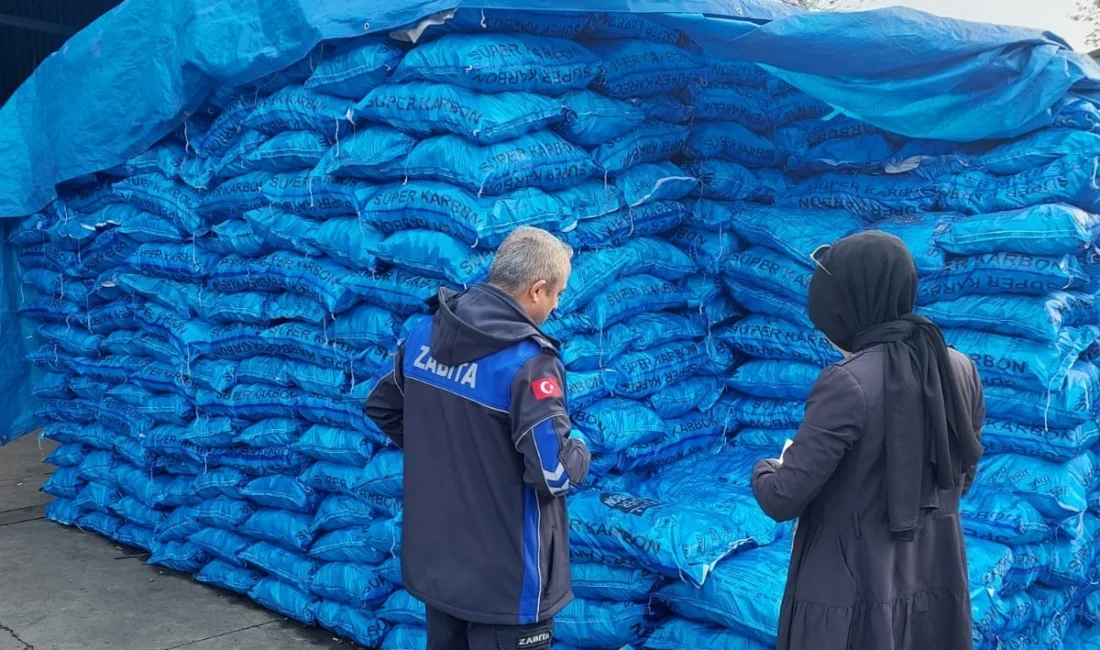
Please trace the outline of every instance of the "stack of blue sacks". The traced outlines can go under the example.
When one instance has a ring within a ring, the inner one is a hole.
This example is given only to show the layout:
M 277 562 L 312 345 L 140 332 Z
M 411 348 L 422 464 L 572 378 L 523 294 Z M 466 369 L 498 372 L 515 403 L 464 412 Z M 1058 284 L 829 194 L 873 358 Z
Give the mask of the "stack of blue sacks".
M 58 467 L 42 489 L 55 496 L 48 517 L 151 552 L 150 561 L 245 595 L 301 623 L 320 625 L 365 646 L 399 650 L 425 647 L 424 606 L 401 588 L 401 455 L 362 414 L 372 379 L 405 334 L 424 319 L 438 286 L 461 289 L 485 278 L 496 245 L 519 224 L 549 229 L 575 248 L 573 278 L 547 333 L 562 339 L 574 433 L 593 450 L 592 479 L 570 501 L 575 600 L 557 619 L 556 646 L 563 649 L 758 650 L 774 646 L 792 529 L 768 520 L 752 499 L 749 477 L 756 459 L 776 456 L 801 422 L 804 400 L 822 368 L 840 357 L 806 319 L 806 294 L 818 247 L 870 227 L 896 233 L 912 247 L 922 276 L 921 306 L 978 365 L 987 387 L 986 457 L 965 507 L 977 643 L 983 649 L 1087 647 L 1100 633 L 1097 548 L 1100 506 L 1096 469 L 1099 313 L 1094 248 L 1100 225 L 1096 172 L 1100 140 L 1087 103 L 1069 104 L 1054 127 L 1014 142 L 969 146 L 907 140 L 841 115 L 748 62 L 723 60 L 698 48 L 687 35 L 644 16 L 459 10 L 441 25 L 323 45 L 298 64 L 243 88 L 222 88 L 178 131 L 121 166 L 70 183 L 46 210 L 26 219 L 9 240 L 20 252 L 25 317 L 35 332 L 27 357 L 38 367 L 44 436 L 61 444 L 46 461 Z

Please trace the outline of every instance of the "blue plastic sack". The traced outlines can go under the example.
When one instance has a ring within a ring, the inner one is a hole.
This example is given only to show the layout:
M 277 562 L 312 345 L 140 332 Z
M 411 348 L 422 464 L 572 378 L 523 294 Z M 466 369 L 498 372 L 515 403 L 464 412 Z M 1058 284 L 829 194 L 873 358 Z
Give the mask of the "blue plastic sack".
M 240 531 L 255 538 L 273 542 L 292 550 L 307 551 L 313 540 L 313 533 L 311 527 L 312 519 L 308 515 L 273 509 L 258 509 L 240 527 Z
M 295 442 L 302 429 L 302 424 L 299 420 L 290 418 L 273 418 L 260 421 L 250 425 L 242 430 L 236 437 L 235 442 L 255 447 L 286 446 Z
M 180 229 L 192 235 L 202 235 L 208 230 L 208 226 L 201 217 L 198 210 L 202 199 L 196 191 L 184 185 L 173 182 L 156 173 L 125 178 L 114 185 L 111 190 L 118 198 L 135 208 L 170 220 Z M 110 231 L 97 238 L 96 247 L 100 246 L 103 239 L 109 239 Z
M 373 565 L 381 564 L 390 554 L 376 549 L 369 534 L 370 526 L 355 526 L 338 529 L 320 536 L 313 544 L 309 552 L 310 558 L 318 561 L 331 562 L 346 562 Z
M 1072 526 L 1063 525 L 1063 529 L 1069 529 L 1069 539 L 1063 539 L 1053 545 L 1048 566 L 1040 566 L 1040 578 L 1044 584 L 1057 587 L 1066 586 L 1077 586 L 1087 584 L 1095 575 L 1094 562 L 1100 537 L 1100 518 L 1091 513 L 1087 513 L 1074 521 Z M 1082 575 L 1082 569 L 1086 569 L 1086 575 Z
M 329 175 L 336 178 L 352 178 L 383 182 L 401 178 L 406 158 L 417 142 L 412 137 L 388 126 L 368 125 L 346 138 L 342 139 L 329 149 L 317 165 L 315 173 L 319 175 Z
M 307 130 L 336 137 L 342 133 L 350 130 L 352 125 L 348 118 L 350 101 L 311 91 L 299 86 L 288 86 L 267 97 L 261 99 L 253 110 L 241 123 L 241 127 L 270 135 L 276 135 L 288 131 L 300 131 Z
M 674 45 L 679 44 L 685 35 L 679 30 L 640 14 L 625 12 L 600 12 L 586 14 L 590 19 L 583 33 L 584 37 L 599 39 L 643 39 L 650 42 Z
M 1094 291 L 1094 281 L 1090 273 L 1075 256 L 1045 257 L 1019 253 L 994 253 L 951 259 L 941 271 L 926 274 L 922 277 L 918 292 L 918 303 L 925 304 L 939 300 L 947 300 L 967 295 L 997 295 L 1008 294 L 1041 296 L 1052 292 L 1076 290 Z
M 247 484 L 249 478 L 239 470 L 227 467 L 218 467 L 197 475 L 192 480 L 191 488 L 196 497 L 202 499 L 211 499 L 216 497 L 223 496 L 233 499 L 239 499 L 244 498 L 240 490 Z
M 728 256 L 724 270 L 725 274 L 733 280 L 742 284 L 749 284 L 804 305 L 808 298 L 809 286 L 813 271 L 808 267 L 798 263 L 783 255 L 761 247 L 753 247 Z M 734 297 L 739 298 L 735 291 Z
M 774 192 L 763 186 L 753 172 L 736 163 L 719 159 L 694 161 L 685 166 L 686 170 L 700 180 L 701 194 L 704 198 L 725 201 L 753 201 L 763 203 L 772 203 L 775 199 Z
M 764 87 L 770 76 L 766 70 L 757 64 L 747 61 L 713 57 L 707 60 L 706 81 L 710 83 L 760 88 Z
M 986 214 L 1020 209 L 1038 205 L 1064 203 L 1095 213 L 1100 211 L 1100 202 L 1097 198 L 1100 187 L 1100 168 L 1094 155 L 1067 155 L 1047 165 L 1036 167 L 1012 176 L 995 176 L 983 171 L 969 171 L 954 175 L 936 183 L 932 190 L 939 195 L 938 204 L 942 209 L 970 214 Z
M 604 142 L 592 150 L 592 157 L 601 168 L 611 174 L 617 174 L 638 165 L 669 160 L 682 150 L 690 132 L 688 127 L 652 119 L 647 119 L 629 132 Z
M 571 371 L 593 371 L 603 368 L 609 360 L 630 348 L 632 332 L 626 325 L 618 324 L 603 332 L 589 335 L 576 335 L 563 342 L 562 361 Z
M 383 238 L 381 233 L 355 217 L 332 217 L 319 224 L 307 218 L 268 208 L 262 208 L 245 213 L 244 217 L 255 233 L 274 248 L 298 252 L 311 256 L 328 255 L 355 268 L 374 270 L 377 266 L 377 261 L 371 251 Z
M 247 501 L 232 499 L 223 496 L 204 501 L 194 507 L 192 513 L 195 520 L 203 525 L 217 527 L 231 530 L 240 528 L 256 511 L 255 507 Z
M 686 306 L 687 296 L 682 289 L 667 281 L 651 275 L 641 274 L 620 279 L 608 286 L 604 292 L 594 298 L 583 311 L 586 318 L 597 330 L 603 330 L 612 325 L 626 321 L 641 313 L 650 313 Z
M 304 88 L 354 100 L 360 99 L 385 80 L 386 76 L 398 65 L 404 53 L 397 44 L 386 38 L 369 37 L 358 39 L 345 45 L 338 52 L 323 57 L 304 84 Z
M 706 349 L 702 344 L 690 341 L 682 341 L 674 343 L 669 343 L 637 352 L 622 355 L 608 363 L 608 367 L 617 374 L 616 393 L 628 398 L 639 399 L 647 397 L 696 374 L 705 361 Z
M 75 505 L 85 511 L 101 512 L 109 515 L 113 510 L 112 506 L 122 495 L 112 484 L 95 481 L 91 481 L 81 489 L 74 499 Z
M 630 400 L 612 399 L 601 400 L 588 407 L 574 411 L 571 415 L 574 426 L 581 430 L 589 444 L 589 448 L 594 454 L 614 455 L 625 450 L 632 445 L 656 439 L 665 432 L 665 424 L 657 414 L 641 403 Z
M 316 611 L 320 604 L 318 599 L 275 578 L 268 577 L 263 579 L 248 592 L 250 597 L 264 607 L 270 609 L 307 625 L 313 625 L 316 621 Z
M 787 161 L 787 168 L 805 173 L 838 171 L 853 172 L 878 172 L 888 165 L 895 155 L 895 147 L 882 135 L 877 133 L 844 138 L 832 139 L 812 147 L 803 156 L 792 156 Z
M 872 221 L 933 211 L 938 206 L 936 192 L 922 179 L 897 175 L 889 176 L 852 175 L 836 173 L 826 173 L 796 185 L 777 200 L 777 205 L 814 210 L 818 209 L 843 210 Z
M 941 232 L 936 235 L 936 243 L 945 250 L 956 255 L 974 255 L 1002 252 L 1014 252 L 1040 256 L 1058 256 L 1078 253 L 1094 243 L 1100 233 L 1100 217 L 1080 209 L 1065 205 L 1040 205 L 1016 210 L 954 220 Z
M 277 173 L 314 169 L 333 145 L 328 136 L 308 131 L 288 131 L 274 136 L 243 157 L 240 166 L 241 173 L 252 171 L 263 171 Z
M 671 162 L 663 161 L 653 163 L 637 164 L 617 175 L 614 180 L 615 186 L 621 191 L 627 206 L 636 207 L 648 202 L 670 200 L 675 201 L 683 198 L 695 190 L 699 180 Z
M 87 483 L 79 477 L 79 469 L 75 467 L 62 467 L 53 472 L 44 482 L 40 489 L 44 493 L 59 499 L 74 500 Z
M 448 83 L 483 92 L 524 91 L 557 97 L 570 90 L 584 88 L 600 73 L 599 57 L 578 44 L 564 39 L 523 34 L 452 34 L 419 46 L 407 54 L 391 77 L 391 81 L 398 83 L 414 79 Z
M 162 542 L 155 543 L 147 563 L 160 565 L 184 573 L 196 573 L 207 563 L 213 559 L 197 546 L 189 542 L 174 541 Z
M 671 201 L 656 201 L 633 208 L 623 209 L 605 216 L 579 222 L 576 228 L 565 234 L 565 241 L 575 248 L 599 249 L 611 246 L 620 246 L 632 237 L 642 237 L 663 233 L 680 225 L 690 216 L 682 203 Z
M 241 494 L 246 498 L 263 507 L 278 508 L 296 512 L 311 513 L 315 511 L 320 500 L 317 494 L 310 488 L 298 482 L 297 477 L 282 475 L 272 475 L 254 479 L 241 489 Z
M 289 213 L 319 218 L 355 215 L 354 193 L 364 184 L 362 180 L 352 177 L 340 177 L 314 174 L 310 172 L 292 172 L 277 174 L 265 172 L 252 172 L 225 182 L 208 192 L 203 198 L 199 212 L 208 219 L 221 220 L 236 218 L 255 209 L 274 207 Z
M 436 295 L 440 286 L 444 283 L 437 279 L 423 277 L 394 268 L 378 274 L 359 272 L 342 279 L 342 284 L 359 295 L 370 298 L 378 306 L 401 316 L 427 312 L 427 300 Z
M 242 564 L 239 554 L 247 548 L 251 543 L 248 539 L 229 531 L 216 528 L 204 528 L 191 535 L 187 540 L 212 557 L 238 566 Z
M 747 204 L 723 204 L 710 201 L 700 201 L 696 206 L 696 211 L 705 221 L 722 223 L 733 230 L 738 237 L 758 247 L 763 247 L 783 253 L 794 261 L 812 269 L 814 264 L 810 256 L 823 245 L 829 245 L 863 227 L 863 220 L 842 211 L 829 211 L 766 207 Z
M 591 601 L 578 598 L 569 603 L 555 618 L 554 627 L 554 637 L 564 642 L 589 648 L 617 650 L 628 644 L 640 642 L 644 635 L 647 609 L 645 605 L 632 603 Z
M 696 454 L 714 450 L 724 444 L 723 435 L 732 428 L 704 413 L 692 412 L 667 422 L 667 431 L 653 440 L 633 444 L 619 455 L 617 463 L 622 470 L 631 472 L 641 470 L 657 472 L 663 467 L 683 460 Z
M 1066 328 L 1054 342 L 1040 342 L 969 330 L 945 330 L 945 341 L 972 358 L 986 385 L 1006 385 L 1011 387 L 1039 392 L 1056 391 L 1061 388 L 1070 369 L 1085 350 L 1097 340 L 1100 330 L 1093 326 L 1078 328 Z
M 984 489 L 979 487 L 970 490 L 962 502 L 960 509 L 964 531 L 969 535 L 1011 546 L 1042 542 L 1050 538 L 1054 531 L 1044 520 L 1042 515 L 1028 501 L 1016 494 L 996 489 Z
M 789 154 L 800 157 L 805 155 L 809 149 L 831 140 L 843 140 L 868 135 L 881 135 L 882 131 L 876 127 L 840 113 L 829 120 L 806 119 L 793 122 L 777 130 L 775 139 Z
M 731 631 L 680 618 L 672 618 L 658 627 L 646 642 L 646 650 L 690 650 L 698 648 L 706 648 L 710 650 L 768 650 L 771 646 L 743 636 Z
M 567 377 L 566 393 L 569 397 L 569 409 L 575 409 L 585 407 L 600 399 L 610 396 L 616 388 L 616 377 L 610 369 L 582 372 L 570 372 Z
M 113 540 L 117 540 L 119 529 L 123 526 L 124 522 L 120 519 L 112 515 L 100 512 L 87 512 L 79 517 L 76 521 L 77 527 L 86 530 L 90 530 Z
M 376 647 L 381 644 L 386 634 L 386 625 L 370 613 L 335 602 L 323 600 L 317 610 L 317 621 L 322 626 L 365 647 Z
M 750 168 L 775 167 L 782 163 L 783 157 L 776 145 L 765 137 L 755 133 L 735 123 L 721 122 L 707 122 L 695 126 L 684 148 L 684 153 L 692 158 L 701 159 L 717 158 L 730 160 Z
M 565 94 L 560 98 L 566 109 L 564 122 L 555 126 L 556 130 L 569 141 L 575 144 L 588 147 L 598 146 L 624 135 L 645 120 L 646 114 L 628 102 L 608 97 L 589 90 L 577 90 Z
M 319 568 L 318 564 L 305 556 L 267 542 L 258 542 L 249 546 L 238 553 L 239 561 L 246 563 L 276 577 L 292 585 L 308 586 Z
M 943 328 L 963 327 L 1044 341 L 1057 340 L 1064 329 L 1097 322 L 1099 314 L 1094 296 L 1079 293 L 1057 292 L 1043 297 L 1019 296 L 968 296 L 950 301 L 933 303 L 922 307 L 921 311 Z
M 566 38 L 571 38 L 576 35 L 589 24 L 590 14 L 586 13 L 530 11 L 506 9 L 457 9 L 453 15 L 440 25 L 430 24 L 436 20 L 428 19 L 428 28 L 421 37 L 426 38 L 442 33 L 465 33 L 492 32 L 519 33 Z M 411 35 L 406 35 L 402 32 L 395 32 L 390 36 L 399 40 L 412 40 Z
M 380 573 L 377 568 L 348 563 L 329 562 L 320 566 L 310 586 L 312 592 L 323 598 L 348 604 L 358 609 L 370 609 L 384 601 L 396 587 Z
M 713 624 L 765 644 L 775 644 L 778 631 L 779 612 L 786 581 L 790 553 L 778 544 L 736 554 L 720 562 L 701 589 L 685 583 L 674 583 L 660 590 L 656 597 L 684 618 Z
M 525 188 L 492 199 L 480 197 L 454 186 L 432 181 L 415 181 L 371 190 L 359 195 L 360 220 L 387 235 L 409 229 L 435 230 L 452 236 L 474 246 L 496 247 L 517 226 L 554 227 L 564 216 L 561 204 L 552 197 L 535 188 Z
M 648 404 L 661 418 L 667 419 L 680 417 L 697 408 L 701 411 L 708 411 L 718 399 L 724 389 L 722 381 L 718 377 L 695 376 L 680 381 L 649 397 Z
M 653 43 L 633 39 L 611 41 L 593 44 L 592 49 L 603 61 L 603 73 L 591 87 L 611 97 L 628 98 L 662 94 L 678 91 L 700 80 L 704 67 L 703 62 L 693 54 L 674 45 Z
M 58 498 L 46 505 L 45 510 L 45 514 L 47 518 L 63 525 L 74 525 L 82 513 L 71 500 L 64 498 Z
M 353 431 L 320 425 L 316 425 L 308 429 L 299 440 L 292 445 L 293 449 L 316 460 L 337 462 L 359 467 L 363 467 L 373 452 L 373 448 L 367 435 Z
M 457 86 L 414 81 L 406 84 L 379 86 L 366 95 L 354 108 L 355 116 L 384 123 L 421 138 L 446 133 L 453 133 L 482 144 L 490 144 L 518 137 L 530 131 L 536 131 L 562 120 L 565 114 L 562 101 L 529 93 L 507 92 L 492 94 L 482 94 Z
M 741 393 L 758 397 L 787 400 L 806 400 L 821 371 L 819 367 L 815 365 L 772 360 L 755 360 L 739 365 L 727 380 L 727 385 Z
M 367 349 L 357 348 L 331 338 L 322 327 L 297 323 L 284 323 L 260 332 L 257 340 L 252 338 L 252 330 L 242 330 L 242 336 L 235 341 L 228 341 L 220 349 L 226 358 L 241 358 L 257 352 L 272 350 L 288 358 L 313 364 L 317 366 L 348 369 L 361 378 L 373 375 L 375 370 L 390 356 L 387 349 Z M 220 348 L 214 347 L 213 352 L 218 353 Z
M 734 122 L 755 132 L 769 132 L 775 129 L 776 103 L 764 89 L 747 86 L 736 86 L 709 84 L 705 86 L 696 86 L 691 89 L 691 96 L 697 118 L 701 120 L 713 120 Z
M 650 593 L 659 581 L 659 576 L 640 569 L 608 566 L 599 564 L 579 563 L 571 565 L 573 590 L 578 598 L 593 601 L 613 601 L 623 603 L 647 603 L 650 597 Z
M 322 501 L 315 514 L 312 526 L 315 531 L 324 532 L 353 527 L 366 527 L 373 523 L 378 516 L 377 512 L 361 499 L 351 496 L 337 494 L 329 497 Z
M 270 246 L 256 235 L 248 223 L 238 218 L 211 226 L 211 231 L 214 237 L 203 240 L 202 244 L 207 250 L 224 255 L 234 254 L 249 257 L 259 256 L 271 252 Z
M 124 523 L 115 532 L 114 539 L 123 545 L 144 550 L 144 551 L 151 552 L 156 543 L 155 540 L 155 535 L 152 530 L 132 524 Z
M 622 276 L 633 276 L 639 274 L 647 274 L 671 281 L 679 281 L 697 270 L 694 261 L 676 246 L 662 239 L 654 237 L 634 237 L 620 248 L 630 255 L 621 271 Z
M 359 486 L 363 493 L 398 498 L 403 497 L 403 455 L 400 451 L 388 450 L 382 450 L 368 462 L 362 474 L 362 478 Z
M 258 356 L 242 361 L 235 371 L 235 378 L 242 384 L 255 384 L 270 383 L 284 387 L 296 387 L 311 393 L 339 398 L 346 392 L 348 379 L 344 372 L 339 369 L 315 366 L 302 362 L 276 357 Z M 229 390 L 232 386 L 226 386 L 223 390 Z
M 1005 580 L 1013 565 L 1013 553 L 1011 548 L 998 543 L 978 538 L 966 538 L 969 582 L 972 587 L 985 587 L 996 593 L 1003 591 Z
M 425 628 L 421 626 L 397 625 L 388 633 L 381 646 L 381 650 L 415 650 L 427 647 L 427 632 Z
M 553 192 L 552 197 L 562 205 L 562 213 L 556 223 L 547 224 L 545 228 L 560 236 L 573 232 L 578 223 L 603 217 L 621 210 L 624 206 L 622 194 L 617 187 L 606 182 L 606 179 L 593 179 Z
M 463 187 L 479 194 L 497 195 L 528 187 L 550 190 L 564 189 L 596 175 L 600 170 L 599 165 L 582 149 L 570 143 L 551 131 L 539 131 L 522 136 L 514 140 L 484 146 L 480 146 L 456 135 L 443 135 L 420 141 L 410 153 L 403 171 L 409 179 L 439 180 Z
M 54 465 L 60 468 L 65 468 L 74 467 L 80 464 L 83 459 L 85 451 L 84 446 L 76 442 L 59 446 L 46 457 L 43 462 L 47 464 Z
M 774 524 L 753 515 L 734 517 L 679 503 L 675 504 L 621 494 L 587 492 L 573 497 L 570 504 L 571 542 L 579 548 L 605 552 L 628 560 L 637 567 L 701 585 L 720 560 L 743 546 L 768 543 L 772 540 Z
M 1015 454 L 1006 454 L 984 457 L 980 463 L 975 485 L 1014 492 L 1028 500 L 1045 517 L 1053 521 L 1059 521 L 1071 515 L 1085 512 L 1088 508 L 1088 494 L 1095 485 L 1097 469 L 1091 453 L 1085 453 L 1070 461 L 1059 464 Z
M 205 566 L 195 575 L 195 579 L 200 582 L 222 588 L 236 593 L 245 594 L 249 593 L 264 577 L 261 573 L 247 569 L 241 568 L 220 560 L 213 560 Z
M 710 413 L 718 420 L 729 425 L 733 423 L 756 428 L 775 429 L 797 428 L 802 422 L 804 415 L 804 401 L 761 398 L 734 394 L 728 394 L 720 399 Z
M 463 242 L 442 233 L 425 230 L 408 230 L 395 233 L 381 243 L 376 252 L 379 258 L 414 274 L 456 282 L 463 285 L 471 285 L 487 277 L 493 254 L 485 249 L 473 249 Z
M 990 454 L 1014 453 L 1060 463 L 1069 461 L 1092 447 L 1100 438 L 1100 429 L 1095 422 L 1086 422 L 1076 427 L 1063 429 L 1029 425 L 1016 422 L 997 420 L 987 420 L 982 430 L 982 440 L 985 453 Z
M 414 625 L 422 626 L 426 624 L 426 606 L 404 589 L 399 589 L 388 598 L 379 613 L 379 617 L 385 621 L 397 625 Z M 576 575 L 574 571 L 574 587 L 576 587 Z

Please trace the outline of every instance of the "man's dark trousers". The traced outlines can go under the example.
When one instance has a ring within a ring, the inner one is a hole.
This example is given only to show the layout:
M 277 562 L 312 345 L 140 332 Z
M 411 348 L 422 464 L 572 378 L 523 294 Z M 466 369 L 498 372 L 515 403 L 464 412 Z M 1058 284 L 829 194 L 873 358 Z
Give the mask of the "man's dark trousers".
M 508 626 L 476 624 L 460 620 L 433 608 L 427 607 L 428 650 L 550 650 L 552 642 L 553 621 L 524 626 Z

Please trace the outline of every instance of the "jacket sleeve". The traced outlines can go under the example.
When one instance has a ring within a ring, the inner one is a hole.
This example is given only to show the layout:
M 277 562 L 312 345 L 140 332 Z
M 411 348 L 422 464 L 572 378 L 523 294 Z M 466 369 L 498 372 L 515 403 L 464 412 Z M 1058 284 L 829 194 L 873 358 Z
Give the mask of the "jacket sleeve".
M 866 404 L 862 388 L 848 370 L 841 366 L 835 366 L 823 372 L 808 398 L 804 420 L 793 441 L 783 456 L 783 461 L 765 460 L 758 462 L 754 469 L 752 480 L 753 493 L 764 512 L 777 521 L 787 521 L 798 517 L 815 498 L 834 473 L 838 465 L 862 434 L 866 419 Z
M 984 397 L 984 392 L 980 377 L 976 367 L 972 365 L 973 370 L 972 377 L 973 412 L 974 414 L 972 426 L 980 444 L 982 440 L 982 431 L 984 427 L 986 416 L 986 407 Z M 963 495 L 968 492 L 977 474 L 977 464 L 964 469 Z
M 366 414 L 395 445 L 403 449 L 404 445 L 403 420 L 404 408 L 404 379 L 402 371 L 404 347 L 402 344 L 380 372 L 375 384 L 368 396 L 365 407 Z
M 590 465 L 590 453 L 583 442 L 570 437 L 571 424 L 567 412 L 564 392 L 565 382 L 563 365 L 554 355 L 543 353 L 526 362 L 513 380 L 510 416 L 514 442 L 517 450 L 523 456 L 525 466 L 524 481 L 540 492 L 555 497 L 563 496 L 585 479 Z

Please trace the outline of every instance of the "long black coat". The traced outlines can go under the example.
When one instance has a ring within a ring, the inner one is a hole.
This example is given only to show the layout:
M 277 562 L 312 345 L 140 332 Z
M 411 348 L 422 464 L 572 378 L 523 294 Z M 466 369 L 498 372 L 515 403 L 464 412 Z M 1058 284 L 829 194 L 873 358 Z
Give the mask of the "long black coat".
M 884 403 L 884 349 L 873 347 L 823 371 L 807 402 L 805 419 L 782 462 L 760 461 L 753 472 L 753 491 L 763 510 L 779 522 L 798 518 L 779 628 L 778 650 L 972 650 L 971 615 L 964 539 L 958 512 L 964 487 L 939 492 L 940 509 L 925 511 L 913 542 L 894 541 L 889 533 L 885 476 L 885 446 L 882 426 Z M 976 432 L 981 430 L 985 412 L 980 381 L 971 360 L 952 349 L 952 360 L 969 402 Z

